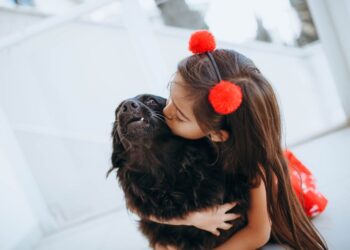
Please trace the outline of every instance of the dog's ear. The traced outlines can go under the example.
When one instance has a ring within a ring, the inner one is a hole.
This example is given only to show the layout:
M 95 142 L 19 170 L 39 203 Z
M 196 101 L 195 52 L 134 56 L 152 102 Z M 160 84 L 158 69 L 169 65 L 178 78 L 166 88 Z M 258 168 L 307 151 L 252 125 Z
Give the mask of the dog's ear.
M 112 134 L 111 132 L 112 140 L 112 150 L 111 161 L 112 165 L 110 169 L 107 172 L 106 177 L 108 177 L 111 172 L 115 169 L 119 168 L 122 162 L 122 157 L 121 157 L 124 151 L 125 151 L 123 146 L 120 140 L 120 138 L 118 134 L 117 127 L 118 125 L 116 121 L 115 120 L 113 127 Z
M 161 104 L 162 107 L 165 107 L 166 105 L 166 103 L 167 99 L 163 97 L 159 96 L 155 96 L 154 98 L 156 99 L 159 104 Z

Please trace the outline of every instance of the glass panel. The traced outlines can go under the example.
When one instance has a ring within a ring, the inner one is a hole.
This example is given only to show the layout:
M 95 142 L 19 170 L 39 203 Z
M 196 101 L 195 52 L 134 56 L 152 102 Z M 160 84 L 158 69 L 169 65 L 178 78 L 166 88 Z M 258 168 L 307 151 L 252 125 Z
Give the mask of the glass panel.
M 310 13 L 307 5 L 306 0 L 248 0 L 244 1 L 234 0 L 217 0 L 213 1 L 207 0 L 175 0 L 171 1 L 151 0 L 139 0 L 140 3 L 147 12 L 150 18 L 156 26 L 163 25 L 191 29 L 209 29 L 215 33 L 218 39 L 229 42 L 241 43 L 255 40 L 290 46 L 302 46 L 318 40 L 318 36 Z

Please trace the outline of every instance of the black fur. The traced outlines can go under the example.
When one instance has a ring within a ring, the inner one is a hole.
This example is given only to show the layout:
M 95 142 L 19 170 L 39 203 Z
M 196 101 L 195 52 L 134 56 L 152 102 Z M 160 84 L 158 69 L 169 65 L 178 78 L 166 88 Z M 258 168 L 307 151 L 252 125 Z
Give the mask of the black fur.
M 192 211 L 231 201 L 236 201 L 240 203 L 229 212 L 241 213 L 241 218 L 232 221 L 233 227 L 229 230 L 222 230 L 220 236 L 217 237 L 206 231 L 198 229 L 192 226 L 175 226 L 155 223 L 146 219 L 140 219 L 139 228 L 148 239 L 152 248 L 157 243 L 165 245 L 173 245 L 180 249 L 206 249 L 212 249 L 226 240 L 234 233 L 247 224 L 248 194 L 249 189 L 244 179 L 239 176 L 234 176 L 223 172 L 211 145 L 207 139 L 193 140 L 187 140 L 172 134 L 164 121 L 162 113 L 166 100 L 160 97 L 151 95 L 139 95 L 134 98 L 126 100 L 119 105 L 115 113 L 116 118 L 114 124 L 112 134 L 113 141 L 112 166 L 108 173 L 116 169 L 119 182 L 125 194 L 127 207 L 132 210 L 136 210 L 145 218 L 151 215 L 163 219 L 180 218 Z

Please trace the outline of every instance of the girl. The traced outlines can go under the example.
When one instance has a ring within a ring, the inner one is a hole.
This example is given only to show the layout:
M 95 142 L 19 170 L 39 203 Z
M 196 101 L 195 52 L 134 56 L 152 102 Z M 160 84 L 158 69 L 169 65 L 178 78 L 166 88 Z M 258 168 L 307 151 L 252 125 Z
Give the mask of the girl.
M 322 237 L 307 217 L 292 188 L 289 171 L 281 146 L 281 125 L 279 109 L 273 89 L 251 60 L 235 51 L 223 49 L 215 49 L 215 42 L 213 36 L 207 31 L 197 31 L 191 36 L 190 49 L 195 54 L 180 61 L 174 79 L 170 85 L 170 96 L 166 106 L 163 111 L 166 118 L 166 122 L 174 134 L 189 139 L 196 139 L 204 137 L 209 137 L 216 149 L 224 168 L 228 172 L 239 173 L 245 176 L 251 188 L 250 193 L 251 206 L 248 212 L 248 225 L 231 237 L 228 241 L 217 247 L 217 250 L 232 249 L 256 249 L 262 247 L 270 239 L 295 249 L 327 249 L 326 243 Z M 226 222 L 238 217 L 234 214 L 225 213 L 237 204 L 232 203 L 188 214 L 184 219 L 176 219 L 168 221 L 161 221 L 154 217 L 149 218 L 155 222 L 176 225 L 191 225 L 218 235 L 218 229 L 227 230 L 231 225 Z M 170 246 L 162 246 L 158 245 L 155 249 L 174 249 Z

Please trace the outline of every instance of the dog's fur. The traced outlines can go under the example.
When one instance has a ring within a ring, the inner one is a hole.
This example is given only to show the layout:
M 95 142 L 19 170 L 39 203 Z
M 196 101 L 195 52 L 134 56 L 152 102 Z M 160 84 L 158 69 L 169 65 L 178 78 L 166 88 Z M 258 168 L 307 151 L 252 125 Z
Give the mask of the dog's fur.
M 112 166 L 108 173 L 116 169 L 119 182 L 125 194 L 127 206 L 130 210 L 136 211 L 142 218 L 139 223 L 139 228 L 148 239 L 152 248 L 157 243 L 163 245 L 172 245 L 179 249 L 212 249 L 226 240 L 234 233 L 247 224 L 248 194 L 249 189 L 242 178 L 225 173 L 222 169 L 211 145 L 207 139 L 193 140 L 187 140 L 172 134 L 165 122 L 162 113 L 166 100 L 160 97 L 151 95 L 139 95 L 134 98 L 123 101 L 117 108 L 115 112 L 115 120 L 112 133 L 113 143 Z M 175 226 L 155 223 L 145 218 L 152 215 L 159 219 L 183 218 L 188 212 L 224 203 L 230 201 L 238 201 L 239 205 L 233 208 L 230 212 L 241 214 L 241 217 L 231 222 L 234 226 L 229 230 L 222 230 L 219 237 L 215 236 L 208 232 L 191 226 Z

